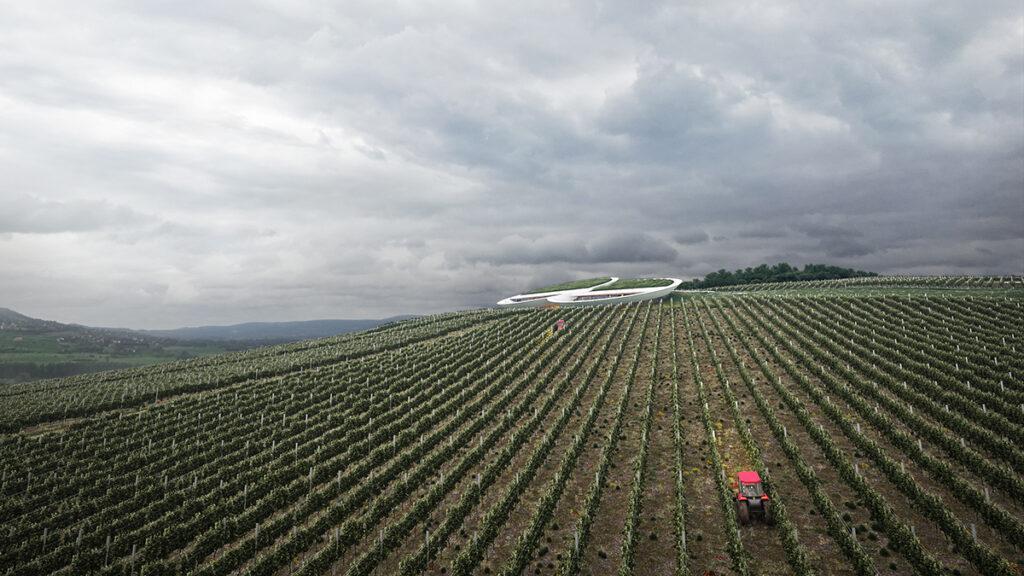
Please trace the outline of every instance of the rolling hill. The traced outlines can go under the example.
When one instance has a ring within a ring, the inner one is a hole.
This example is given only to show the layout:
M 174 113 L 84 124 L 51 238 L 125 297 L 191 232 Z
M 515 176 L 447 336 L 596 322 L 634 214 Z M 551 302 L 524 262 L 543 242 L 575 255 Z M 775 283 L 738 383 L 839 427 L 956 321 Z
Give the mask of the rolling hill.
M 410 318 L 402 316 L 378 320 L 322 320 L 291 322 L 258 322 L 224 326 L 204 326 L 166 330 L 130 330 L 118 328 L 100 328 L 36 319 L 6 308 L 0 308 L 0 382 L 21 382 L 93 372 L 144 366 L 195 357 L 199 357 L 287 342 L 326 337 L 374 328 L 381 325 Z
M 3 541 L 0 545 L 0 572 L 7 574 L 447 574 L 1016 574 L 1024 557 L 1024 424 L 1024 356 L 1020 355 L 1019 327 L 1024 325 L 1022 279 L 904 278 L 899 283 L 837 286 L 792 282 L 784 290 L 680 291 L 666 300 L 590 308 L 470 311 L 417 318 L 351 334 L 138 368 L 15 385 L 0 389 Z M 768 512 L 765 520 L 751 518 L 753 502 L 735 499 L 740 471 L 757 471 Z M 560 318 L 568 329 L 554 334 L 547 329 Z
M 222 326 L 207 326 L 189 327 L 166 330 L 139 330 L 140 333 L 153 336 L 183 340 L 271 342 L 278 343 L 308 339 L 328 337 L 346 333 L 371 329 L 386 324 L 409 319 L 415 316 L 406 315 L 382 319 L 330 320 L 319 320 L 284 322 L 254 322 Z

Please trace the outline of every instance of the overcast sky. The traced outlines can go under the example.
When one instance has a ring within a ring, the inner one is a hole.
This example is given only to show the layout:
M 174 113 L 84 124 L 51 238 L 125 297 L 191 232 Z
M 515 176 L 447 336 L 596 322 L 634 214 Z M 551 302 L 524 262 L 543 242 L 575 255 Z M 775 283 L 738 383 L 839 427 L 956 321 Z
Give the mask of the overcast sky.
M 700 276 L 712 270 L 784 261 L 833 263 L 886 273 L 1024 274 L 1024 10 L 1020 1 L 854 2 L 565 2 L 201 1 L 54 2 L 34 0 L 0 4 L 0 306 L 58 321 L 145 328 L 247 321 L 377 317 L 482 306 L 539 283 L 598 274 Z

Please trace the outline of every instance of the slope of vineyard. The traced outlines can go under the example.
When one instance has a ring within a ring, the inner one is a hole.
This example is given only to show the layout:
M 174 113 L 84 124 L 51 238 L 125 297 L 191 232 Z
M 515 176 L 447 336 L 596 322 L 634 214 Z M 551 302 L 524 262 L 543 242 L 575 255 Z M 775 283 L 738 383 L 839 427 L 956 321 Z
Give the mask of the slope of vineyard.
M 881 277 L 809 283 L 803 290 L 734 287 L 742 292 L 689 292 L 668 301 L 557 310 L 482 310 L 419 318 L 367 332 L 163 365 L 0 388 L 0 574 L 220 575 L 429 574 L 1020 574 L 1024 558 L 1024 356 L 1017 351 L 1024 318 L 1019 279 L 922 279 Z M 774 524 L 740 525 L 732 499 L 739 470 L 758 470 L 771 497 Z M 852 284 L 900 290 L 836 291 Z M 561 317 L 569 329 L 551 335 L 548 328 Z
M 938 289 L 1024 289 L 1024 277 L 1018 276 L 919 276 L 895 275 L 893 276 L 875 276 L 791 282 L 771 282 L 711 287 L 707 290 L 722 291 L 759 291 L 805 289 L 891 288 Z

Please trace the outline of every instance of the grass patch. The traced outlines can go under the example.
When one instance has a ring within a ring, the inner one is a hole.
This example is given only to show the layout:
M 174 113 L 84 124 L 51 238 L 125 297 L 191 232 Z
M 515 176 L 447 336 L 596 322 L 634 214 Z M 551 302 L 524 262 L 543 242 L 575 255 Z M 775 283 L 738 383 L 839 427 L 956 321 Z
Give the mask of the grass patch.
M 653 278 L 640 278 L 636 279 L 621 279 L 609 285 L 598 288 L 594 291 L 620 290 L 625 289 L 663 287 L 671 285 L 672 281 L 667 279 Z
M 605 277 L 601 278 L 595 278 L 566 282 L 547 286 L 540 288 L 534 289 L 523 294 L 531 294 L 569 290 L 588 288 L 610 281 L 611 277 Z

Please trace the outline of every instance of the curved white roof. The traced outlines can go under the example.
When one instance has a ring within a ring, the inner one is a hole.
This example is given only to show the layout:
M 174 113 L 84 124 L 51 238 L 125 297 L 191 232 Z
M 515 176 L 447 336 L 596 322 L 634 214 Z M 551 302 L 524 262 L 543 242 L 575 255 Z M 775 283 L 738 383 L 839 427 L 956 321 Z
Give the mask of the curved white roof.
M 515 308 L 538 307 L 550 304 L 555 304 L 563 306 L 581 306 L 620 303 L 659 298 L 668 294 L 682 283 L 682 279 L 670 278 L 655 278 L 670 281 L 669 285 L 659 287 L 639 288 L 627 288 L 619 290 L 597 290 L 618 281 L 619 277 L 612 277 L 609 281 L 587 288 L 557 291 L 520 294 L 498 301 L 497 306 Z

